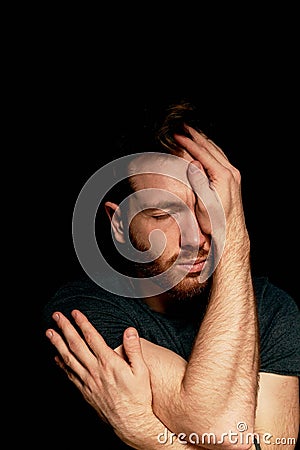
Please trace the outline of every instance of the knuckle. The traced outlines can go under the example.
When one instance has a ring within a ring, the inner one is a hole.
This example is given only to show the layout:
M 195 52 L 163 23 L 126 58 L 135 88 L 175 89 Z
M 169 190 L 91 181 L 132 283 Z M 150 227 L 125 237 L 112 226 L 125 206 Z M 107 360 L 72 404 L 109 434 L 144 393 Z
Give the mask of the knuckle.
M 98 385 L 101 379 L 101 372 L 98 367 L 93 366 L 89 368 L 89 372 L 93 380 L 94 380 Z M 85 380 L 85 384 L 88 385 L 88 380 Z
M 71 352 L 76 354 L 78 351 L 79 347 L 77 339 L 73 340 L 75 339 L 70 339 L 68 343 L 69 348 L 71 351 Z
M 136 345 L 131 345 L 133 346 L 128 347 L 128 351 L 132 354 L 136 355 L 141 354 L 141 352 L 140 347 Z
M 70 369 L 72 369 L 72 360 L 69 354 L 64 354 L 63 356 L 62 354 L 63 360 L 66 366 Z
M 90 347 L 94 339 L 92 334 L 88 329 L 84 334 L 86 343 L 87 343 Z

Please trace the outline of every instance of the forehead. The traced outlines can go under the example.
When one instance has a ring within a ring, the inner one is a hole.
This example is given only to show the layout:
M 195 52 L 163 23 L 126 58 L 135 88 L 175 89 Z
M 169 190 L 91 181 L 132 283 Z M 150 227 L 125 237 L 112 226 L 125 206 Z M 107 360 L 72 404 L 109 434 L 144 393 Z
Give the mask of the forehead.
M 173 192 L 190 189 L 190 185 L 187 176 L 188 161 L 183 158 L 174 155 L 157 153 L 146 153 L 136 157 L 129 165 L 128 170 L 132 187 L 136 190 L 151 188 L 158 188 L 167 190 Z

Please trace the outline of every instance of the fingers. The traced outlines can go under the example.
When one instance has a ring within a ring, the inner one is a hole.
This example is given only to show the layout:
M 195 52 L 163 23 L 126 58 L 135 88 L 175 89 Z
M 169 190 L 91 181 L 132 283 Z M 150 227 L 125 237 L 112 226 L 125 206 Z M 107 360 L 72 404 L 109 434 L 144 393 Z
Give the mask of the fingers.
M 210 205 L 212 200 L 211 197 L 214 195 L 210 188 L 208 179 L 205 173 L 201 164 L 197 161 L 194 161 L 189 164 L 187 172 L 189 181 L 193 190 L 197 196 L 196 207 L 195 206 L 196 216 L 202 232 L 208 235 L 212 232 L 210 219 L 207 207 L 208 201 Z
M 199 161 L 205 170 L 209 177 L 213 177 L 215 174 L 219 174 L 224 168 L 230 168 L 231 164 L 229 163 L 228 159 L 222 150 L 215 144 L 204 135 L 201 134 L 192 128 L 188 126 L 188 130 L 193 139 L 190 139 L 189 137 L 181 135 L 176 135 L 174 136 L 176 140 L 180 145 L 186 149 L 195 160 Z
M 96 366 L 97 361 L 107 357 L 107 353 L 114 352 L 107 345 L 102 337 L 88 320 L 84 314 L 77 310 L 72 311 L 72 315 L 83 334 L 84 339 L 80 336 L 78 332 L 68 319 L 61 312 L 55 312 L 52 317 L 56 322 L 62 333 L 63 337 L 61 336 L 53 330 L 47 330 L 46 334 L 50 341 L 55 346 L 64 362 L 67 366 L 71 368 L 81 377 L 84 373 L 82 366 L 87 370 Z
M 224 159 L 228 161 L 227 157 L 221 148 L 204 134 L 205 133 L 201 133 L 197 132 L 194 128 L 188 127 L 188 130 L 191 135 L 192 136 L 194 141 L 201 145 L 207 145 L 214 154 L 214 155 L 220 162 Z
M 64 370 L 70 379 L 74 382 L 73 375 L 76 373 L 80 379 L 85 379 L 87 371 L 85 367 L 81 364 L 75 355 L 71 352 L 69 347 L 65 341 L 59 333 L 52 329 L 46 329 L 46 335 L 51 343 L 56 349 L 59 355 L 54 358 L 59 367 Z M 78 339 L 81 339 L 79 335 L 78 334 Z
M 192 160 L 189 164 L 187 173 L 189 181 L 193 188 L 196 184 L 198 185 L 207 184 L 209 181 L 204 169 L 203 165 L 198 161 L 196 160 Z
M 95 357 L 87 345 L 88 343 L 87 341 L 85 342 L 71 323 L 63 314 L 59 312 L 55 312 L 52 316 L 58 326 L 62 332 L 65 339 L 65 346 L 63 346 L 58 338 L 55 339 L 55 343 L 52 339 L 52 343 L 54 344 L 66 363 L 66 358 L 70 357 L 70 359 L 72 354 L 87 368 L 95 359 Z M 76 317 L 76 312 L 75 314 L 71 314 Z
M 123 337 L 123 346 L 133 373 L 136 374 L 147 369 L 143 356 L 142 351 L 140 339 L 138 333 L 136 329 L 132 327 L 130 327 L 125 330 Z
M 55 359 L 60 368 L 64 370 L 72 381 L 79 387 L 80 381 L 77 380 L 77 376 L 83 381 L 87 379 L 88 373 L 102 366 L 107 366 L 107 361 L 110 361 L 112 367 L 119 362 L 124 365 L 124 354 L 121 355 L 117 352 L 108 347 L 103 338 L 84 315 L 79 310 L 74 310 L 71 314 L 82 332 L 84 339 L 80 336 L 78 332 L 68 319 L 62 313 L 58 312 L 54 313 L 53 317 L 62 332 L 63 337 L 54 330 L 50 329 L 46 330 L 46 335 L 57 350 L 59 354 Z M 123 342 L 123 347 L 133 374 L 142 372 L 148 370 L 143 358 L 140 340 L 136 329 L 131 327 L 124 331 Z
M 96 357 L 100 360 L 106 359 L 115 355 L 115 352 L 107 345 L 105 341 L 101 335 L 94 327 L 83 313 L 78 310 L 73 310 L 71 314 L 74 319 L 76 323 L 82 331 L 85 341 Z M 84 353 L 82 355 L 84 358 Z

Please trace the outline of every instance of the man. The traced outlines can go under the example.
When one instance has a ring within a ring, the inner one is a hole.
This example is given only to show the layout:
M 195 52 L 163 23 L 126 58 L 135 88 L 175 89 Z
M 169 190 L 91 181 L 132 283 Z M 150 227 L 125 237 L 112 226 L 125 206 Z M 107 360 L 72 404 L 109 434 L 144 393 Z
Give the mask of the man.
M 243 210 L 240 173 L 229 161 L 221 149 L 200 131 L 189 104 L 183 103 L 169 107 L 156 136 L 159 143 L 154 143 L 149 152 L 136 154 L 126 163 L 127 182 L 118 190 L 106 193 L 101 204 L 109 217 L 114 241 L 126 262 L 124 273 L 111 271 L 104 264 L 101 271 L 89 264 L 87 248 L 93 253 L 91 241 L 84 240 L 80 222 L 89 186 L 84 189 L 75 209 L 73 230 L 76 251 L 90 279 L 63 287 L 45 309 L 45 316 L 50 325 L 53 318 L 57 327 L 48 329 L 46 334 L 58 352 L 57 362 L 100 416 L 126 445 L 136 449 L 175 448 L 248 448 L 258 444 L 263 450 L 275 443 L 278 449 L 294 449 L 299 427 L 300 321 L 298 309 L 293 299 L 266 279 L 252 277 L 250 259 L 250 242 Z M 124 203 L 117 197 L 120 192 L 127 197 Z

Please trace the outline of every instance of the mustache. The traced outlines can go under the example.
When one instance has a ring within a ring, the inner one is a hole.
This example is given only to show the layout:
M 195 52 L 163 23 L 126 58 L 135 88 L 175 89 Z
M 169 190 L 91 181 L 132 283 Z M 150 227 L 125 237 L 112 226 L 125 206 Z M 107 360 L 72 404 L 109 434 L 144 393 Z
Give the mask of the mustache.
M 184 263 L 188 264 L 192 262 L 200 259 L 202 260 L 207 258 L 210 250 L 207 250 L 202 247 L 196 247 L 187 245 L 180 248 L 180 251 L 175 254 L 165 261 L 165 264 L 169 267 L 175 263 L 180 264 L 184 264 Z M 135 236 L 131 234 L 129 229 L 129 234 L 131 242 L 136 249 L 142 252 L 150 250 L 148 246 L 140 242 Z M 151 262 L 135 262 L 134 264 L 151 267 L 156 264 L 156 262 L 160 260 L 161 256 L 156 257 L 155 256 Z M 130 249 L 129 252 L 130 255 Z
M 195 248 L 193 251 L 189 250 L 182 250 L 179 254 L 175 255 L 171 258 L 172 262 L 173 263 L 177 262 L 178 264 L 182 264 L 186 263 L 186 264 L 199 260 L 207 259 L 208 255 L 208 251 L 201 248 L 201 250 L 200 248 L 196 254 Z
M 160 257 L 149 262 L 144 263 L 142 262 L 134 262 L 133 267 L 135 268 L 136 272 L 143 276 L 153 276 L 157 275 L 162 274 L 172 267 L 176 270 L 176 266 L 182 264 L 190 264 L 197 260 L 202 259 L 200 260 L 206 259 L 208 255 L 208 251 L 200 248 L 195 256 L 196 250 L 195 248 L 194 251 L 189 250 L 185 250 L 178 253 L 172 256 L 167 260 L 161 262 Z
M 202 259 L 200 260 L 207 259 L 209 251 L 203 249 L 203 248 L 196 250 L 195 248 L 193 249 L 188 248 L 190 249 L 181 249 L 180 253 L 175 254 L 167 260 L 166 259 L 165 264 L 169 267 L 175 263 L 178 264 L 188 264 L 197 260 Z M 153 261 L 148 263 L 149 265 L 153 265 L 157 262 L 156 261 L 160 259 L 160 257 L 157 258 L 157 259 Z

